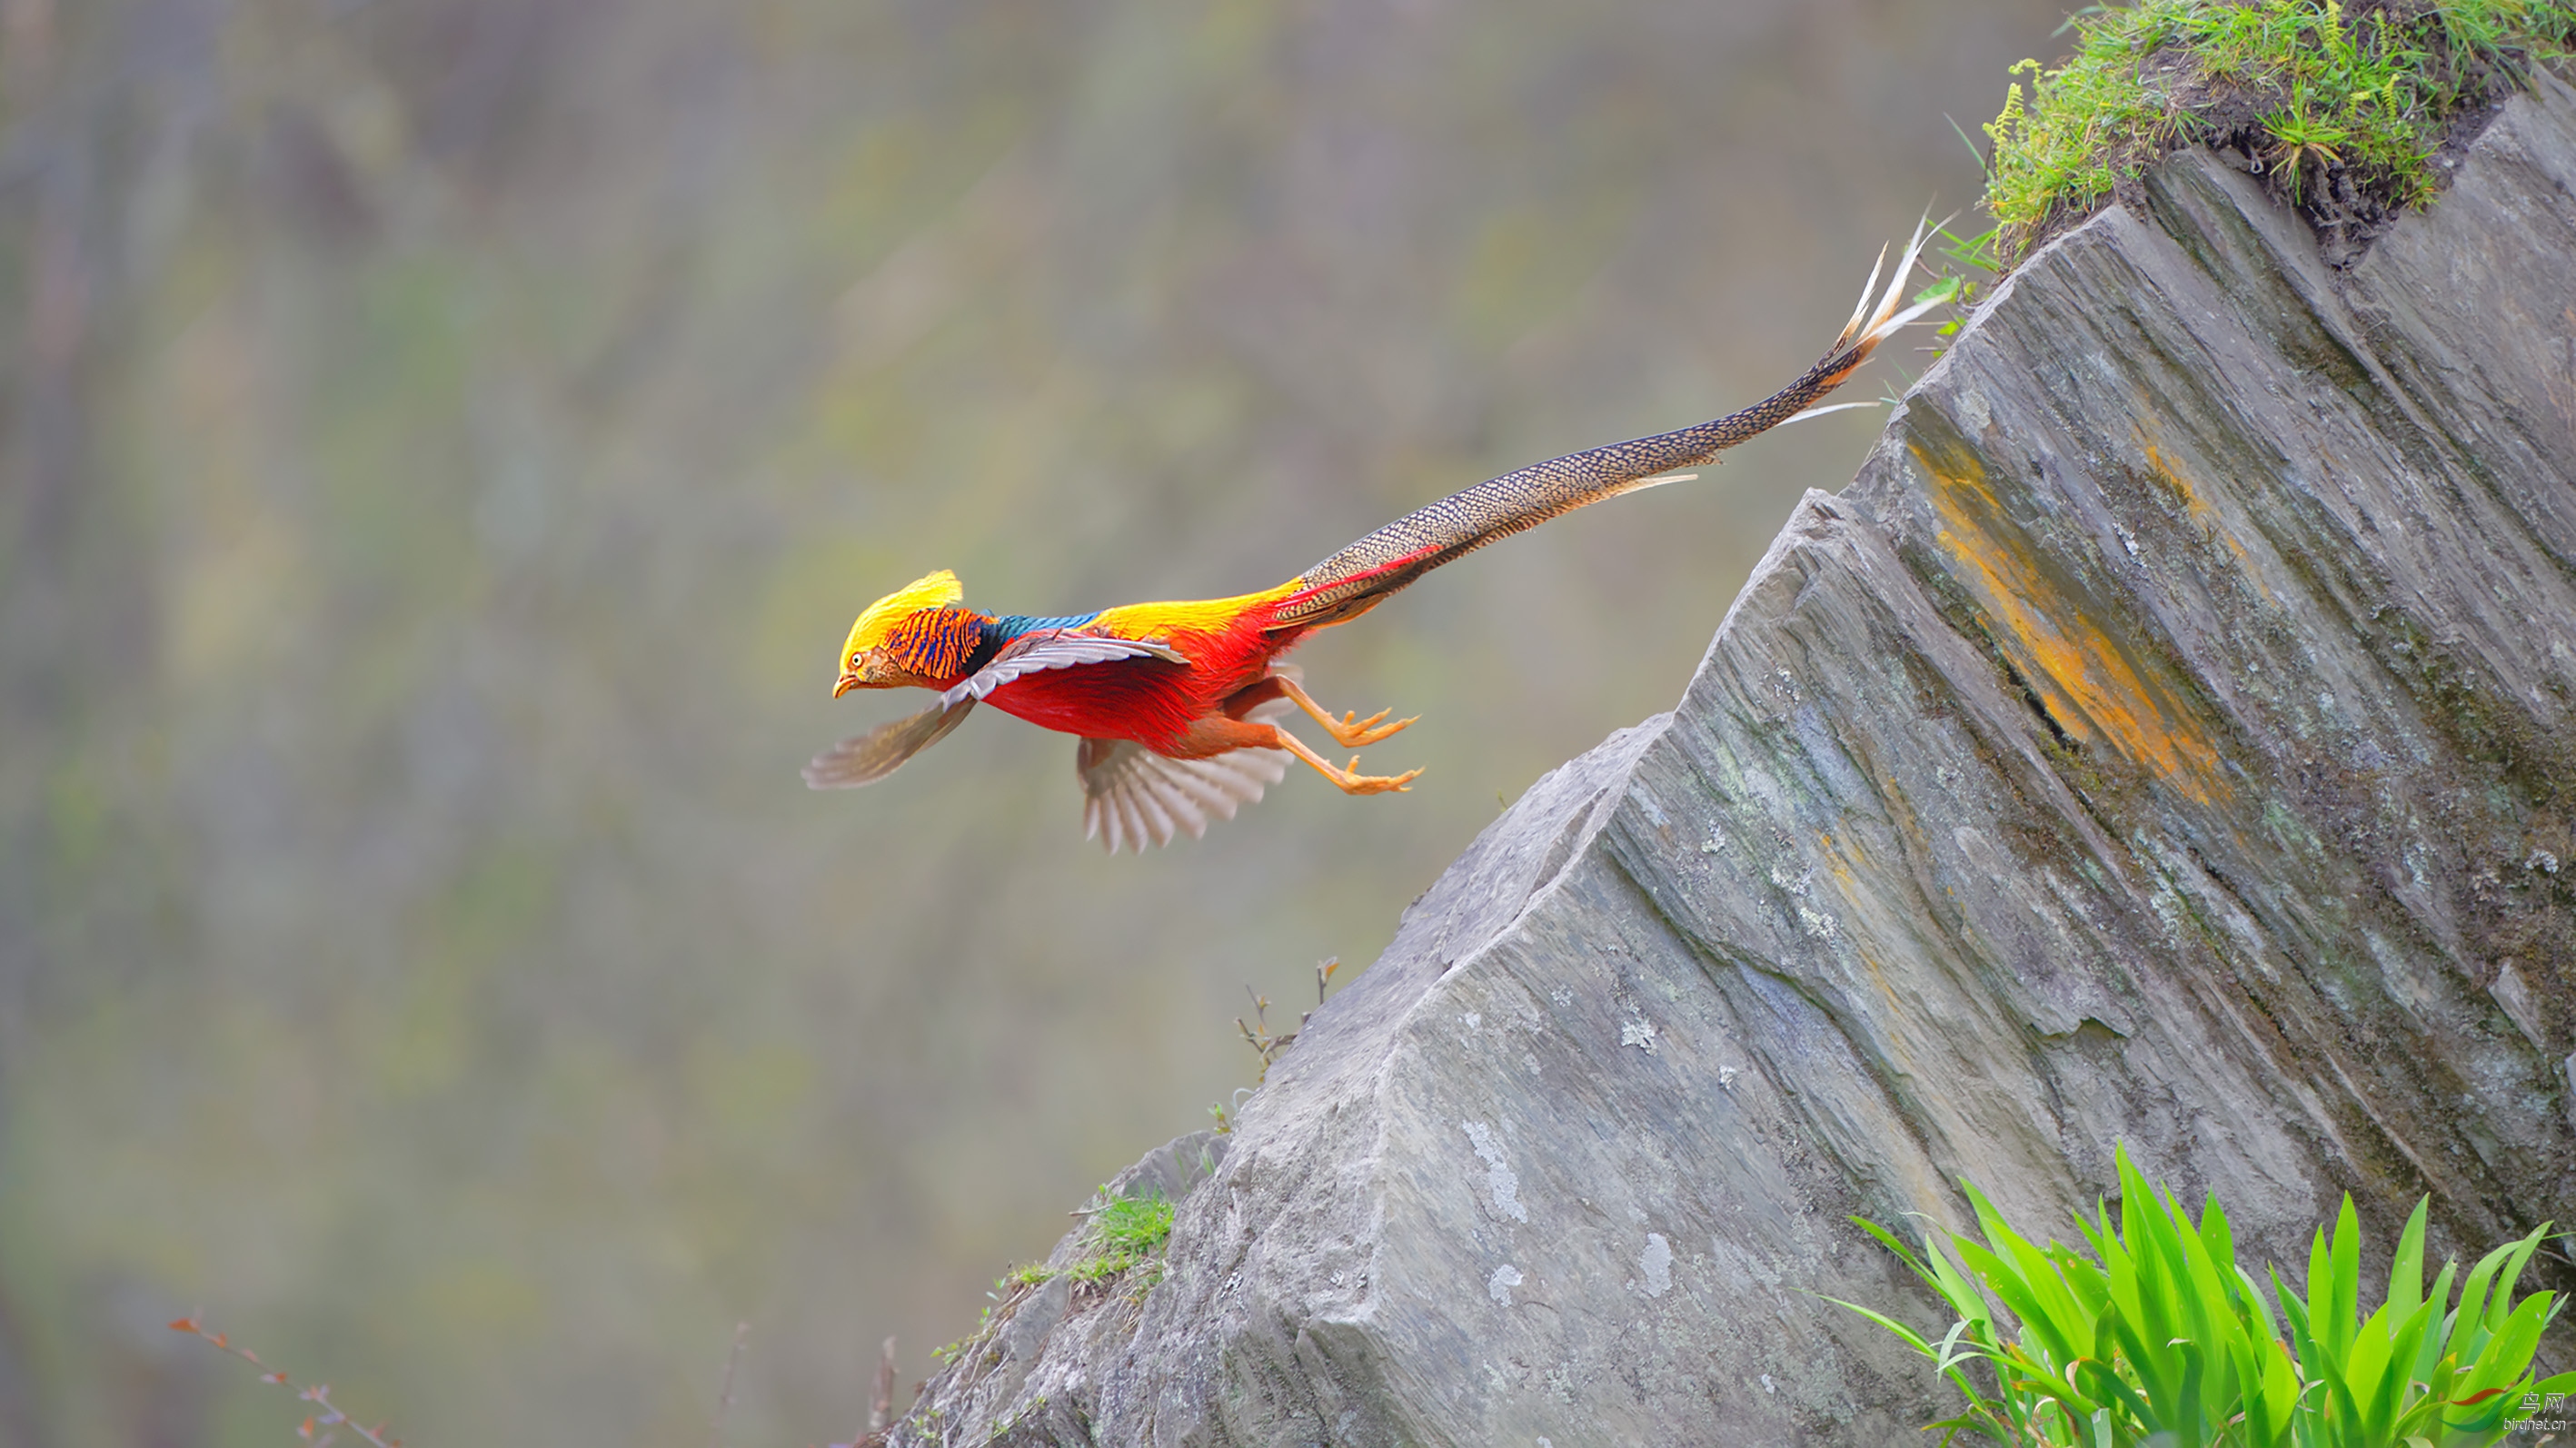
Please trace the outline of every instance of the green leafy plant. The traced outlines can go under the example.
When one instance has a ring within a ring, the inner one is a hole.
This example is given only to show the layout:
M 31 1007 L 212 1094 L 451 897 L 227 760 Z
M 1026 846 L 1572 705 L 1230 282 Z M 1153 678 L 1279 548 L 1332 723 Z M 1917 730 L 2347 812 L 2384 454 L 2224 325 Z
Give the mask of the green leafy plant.
M 2295 90 L 2292 105 L 2266 117 L 2264 125 L 2276 143 L 2267 158 L 2275 170 L 2285 175 L 2291 196 L 2296 201 L 2308 164 L 2314 163 L 2322 175 L 2326 166 L 2340 162 L 2354 135 L 2353 127 L 2333 124 L 2314 115 L 2304 87 Z
M 1035 1290 L 1060 1278 L 1073 1283 L 1078 1294 L 1092 1288 L 1105 1292 L 1112 1283 L 1123 1285 L 1137 1302 L 1163 1279 L 1163 1253 L 1172 1231 L 1176 1204 L 1158 1190 L 1139 1196 L 1113 1196 L 1105 1184 L 1087 1207 L 1075 1214 L 1087 1218 L 1073 1260 L 1062 1269 L 1038 1263 L 1018 1268 L 996 1279 L 976 1328 L 964 1337 L 934 1350 L 933 1357 L 948 1368 L 967 1363 L 970 1372 L 979 1372 L 1000 1361 L 997 1333 Z
M 2271 1294 L 2237 1263 L 2230 1226 L 2214 1197 L 2195 1223 L 2176 1197 L 2150 1187 L 2121 1149 L 2116 1158 L 2122 1196 L 2116 1226 L 2108 1206 L 2076 1221 L 2085 1246 L 2035 1245 L 2003 1219 L 1974 1185 L 1963 1183 L 1984 1239 L 1927 1234 L 1920 1256 L 1878 1223 L 1855 1219 L 1941 1296 L 1958 1318 L 1937 1343 L 1882 1312 L 1841 1302 L 1902 1339 L 1964 1396 L 1966 1411 L 1936 1424 L 1945 1444 L 1964 1430 L 2007 1444 L 2094 1448 L 2405 1448 L 2492 1444 L 2504 1435 L 2507 1412 L 2527 1395 L 2576 1391 L 2576 1373 L 2533 1382 L 2530 1361 L 2559 1304 L 2547 1290 L 2513 1301 L 2514 1284 L 2550 1228 L 2486 1254 L 2451 1299 L 2457 1264 L 2446 1262 L 2428 1292 L 2422 1280 L 2427 1203 L 2420 1201 L 2399 1239 L 2385 1303 L 2360 1315 L 2358 1217 L 2347 1195 L 2330 1237 L 2320 1228 L 2312 1245 L 2304 1299 L 2271 1273 Z
M 1158 1192 L 1146 1196 L 1113 1198 L 1090 1212 L 1084 1251 L 1070 1266 L 1059 1270 L 1040 1265 L 1021 1268 L 1003 1278 L 997 1287 L 1014 1288 L 1043 1284 L 1061 1275 L 1083 1286 L 1107 1282 L 1140 1267 L 1150 1268 L 1150 1279 L 1141 1285 L 1148 1288 L 1160 1281 L 1160 1255 L 1173 1227 L 1174 1204 Z
M 2153 161 L 2184 143 L 2201 142 L 2240 149 L 2296 204 L 2309 172 L 2350 171 L 2359 188 L 2395 207 L 2422 203 L 2435 187 L 2431 158 L 2452 118 L 2494 99 L 2536 63 L 2566 60 L 2576 48 L 2576 5 L 2564 0 L 2381 0 L 2361 21 L 2348 21 L 2338 0 L 2144 0 L 2129 6 L 2088 6 L 2069 20 L 2078 37 L 2073 54 L 2053 69 L 2028 59 L 2014 67 L 2002 110 L 1984 129 L 1989 141 L 1987 207 L 2002 228 L 1997 248 L 2009 264 L 2059 225 L 2092 212 Z
M 1158 1192 L 1146 1196 L 1118 1198 L 1107 1203 L 1091 1217 L 1093 1250 L 1068 1273 L 1080 1281 L 1095 1282 L 1124 1274 L 1135 1268 L 1152 1264 L 1159 1281 L 1159 1259 L 1172 1231 L 1175 1205 Z
M 1931 249 L 1942 261 L 1936 283 L 1913 296 L 1913 302 L 1948 301 L 1954 311 L 1934 328 L 1935 335 L 1946 340 L 1962 331 L 1968 313 L 1985 288 L 2006 269 L 1996 249 L 2002 231 L 1998 225 L 1973 236 L 1964 234 L 1946 221 L 1935 229 Z

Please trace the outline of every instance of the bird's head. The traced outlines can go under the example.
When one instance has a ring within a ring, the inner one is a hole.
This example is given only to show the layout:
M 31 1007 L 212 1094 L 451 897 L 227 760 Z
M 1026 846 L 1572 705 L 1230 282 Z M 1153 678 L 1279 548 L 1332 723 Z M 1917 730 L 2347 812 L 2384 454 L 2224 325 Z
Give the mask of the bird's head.
M 892 637 L 919 616 L 955 604 L 962 596 L 962 587 L 953 572 L 944 569 L 932 573 L 877 601 L 858 615 L 840 651 L 834 698 L 858 688 L 879 688 L 931 684 L 933 679 L 905 665 L 913 661 L 908 650 L 888 647 Z

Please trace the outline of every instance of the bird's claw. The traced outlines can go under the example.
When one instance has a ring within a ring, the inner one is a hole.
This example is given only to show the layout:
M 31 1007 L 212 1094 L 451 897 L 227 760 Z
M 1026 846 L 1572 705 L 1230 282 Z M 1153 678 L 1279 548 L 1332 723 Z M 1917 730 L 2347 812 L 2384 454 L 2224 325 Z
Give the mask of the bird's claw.
M 1272 736 L 1277 742 L 1274 747 L 1285 749 L 1313 768 L 1346 794 L 1363 795 L 1405 791 L 1411 781 L 1423 772 L 1419 768 L 1391 777 L 1359 775 L 1360 755 L 1352 755 L 1347 765 L 1336 766 L 1327 758 L 1303 744 L 1292 733 L 1272 727 Z M 1381 736 L 1397 731 L 1403 724 L 1391 727 L 1379 726 L 1372 720 L 1352 725 L 1360 733 Z M 1313 717 L 1340 736 L 1342 724 L 1319 710 L 1312 710 Z
M 1386 718 L 1390 710 L 1382 710 L 1365 720 L 1357 720 L 1356 711 L 1346 712 L 1338 722 L 1327 719 L 1323 721 L 1338 743 L 1345 747 L 1362 748 L 1395 735 L 1417 720 L 1419 716 L 1409 717 L 1380 728 L 1380 722 Z
M 1391 792 L 1409 792 L 1409 783 L 1423 772 L 1420 767 L 1392 777 L 1364 776 L 1356 773 L 1360 760 L 1355 754 L 1341 772 L 1337 782 L 1347 794 L 1361 795 Z

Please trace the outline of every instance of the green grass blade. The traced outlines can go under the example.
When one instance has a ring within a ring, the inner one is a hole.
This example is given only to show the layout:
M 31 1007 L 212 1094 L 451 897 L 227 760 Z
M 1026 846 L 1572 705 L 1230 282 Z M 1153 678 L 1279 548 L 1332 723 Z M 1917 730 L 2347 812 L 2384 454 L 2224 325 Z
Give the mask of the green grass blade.
M 2449 1315 L 2448 1305 L 2451 1285 L 2457 1269 L 2456 1261 L 2446 1261 L 2425 1299 L 2431 1310 L 2431 1318 L 2421 1343 L 2411 1376 L 2418 1380 L 2430 1381 L 2436 1375 L 2439 1365 L 2449 1357 L 2449 1340 L 2455 1319 Z
M 2535 1293 L 2513 1308 L 2484 1349 L 2463 1383 L 2464 1396 L 2472 1396 L 2487 1389 L 2512 1385 L 2524 1376 L 2552 1306 L 2552 1293 Z
M 2399 1321 L 2411 1317 L 2423 1297 L 2422 1261 L 2429 1200 L 2428 1195 L 2419 1199 L 2403 1231 L 2391 1268 L 2387 1304 Z
M 2240 1266 L 2236 1270 L 2238 1285 L 2236 1299 L 2242 1310 L 2251 1336 L 2278 1342 L 2282 1337 L 2281 1327 L 2259 1282 Z
M 1896 1336 L 1919 1354 L 1937 1362 L 1941 1359 L 1927 1339 L 1907 1325 L 1875 1310 L 1837 1298 L 1825 1297 L 1824 1300 L 1851 1310 Z
M 2549 1230 L 2549 1224 L 2545 1223 L 2530 1235 L 2504 1249 L 2505 1259 L 2501 1270 L 2498 1274 L 2486 1315 L 2487 1322 L 2491 1329 L 2500 1333 L 2507 1313 L 2511 1294 L 2520 1274 Z
M 2390 1333 L 2377 1365 L 2378 1376 L 2362 1405 L 2368 1442 L 2397 1442 L 2396 1423 L 2407 1404 L 2407 1393 L 2412 1381 L 2409 1371 L 2432 1308 L 2421 1302 L 2400 1321 L 2396 1316 L 2399 1302 L 2393 1299 L 2374 1314 L 2374 1322 L 2397 1324 Z
M 2306 1297 L 2298 1304 L 2297 1323 L 2302 1340 L 2299 1345 L 2301 1360 L 2314 1371 L 2322 1359 L 2341 1360 L 2331 1332 L 2333 1267 L 2327 1231 L 2320 1227 L 2311 1240 Z M 2285 1293 L 2282 1300 L 2286 1312 L 2291 1306 L 2291 1300 Z
M 2019 1319 L 2024 1336 L 2038 1345 L 2053 1361 L 2066 1362 L 2091 1354 L 2090 1325 L 2073 1312 L 2071 1300 L 2064 1301 L 2063 1285 L 2043 1266 L 2038 1283 L 2025 1276 L 2020 1268 L 1981 1245 L 1962 1239 L 1955 1244 L 1967 1265 L 2015 1318 Z M 2048 1294 L 2042 1284 L 2056 1285 L 2058 1293 Z
M 2324 1322 L 2319 1326 L 2325 1347 L 2339 1360 L 2351 1349 L 2358 1321 L 2359 1230 L 2355 1206 L 2348 1192 L 2343 1198 L 2330 1251 L 2327 1308 Z M 2310 1301 L 2313 1315 L 2317 1302 L 2318 1284 L 2310 1283 Z
M 1937 1289 L 1939 1285 L 1931 1272 L 1907 1245 L 1887 1229 L 1867 1218 L 1852 1216 L 1847 1219 L 1874 1237 L 1920 1278 Z

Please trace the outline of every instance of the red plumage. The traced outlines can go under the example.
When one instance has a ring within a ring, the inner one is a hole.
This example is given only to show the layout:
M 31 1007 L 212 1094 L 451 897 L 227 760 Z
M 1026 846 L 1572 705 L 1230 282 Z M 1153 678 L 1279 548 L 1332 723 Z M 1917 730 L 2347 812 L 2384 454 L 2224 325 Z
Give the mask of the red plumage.
M 1162 640 L 1191 661 L 1185 665 L 1156 658 L 1140 658 L 1028 674 L 991 692 L 986 703 L 1042 727 L 1089 738 L 1128 740 L 1175 758 L 1204 757 L 1238 745 L 1217 743 L 1201 725 L 1212 718 L 1240 717 L 1240 708 L 1229 710 L 1229 701 L 1268 678 L 1271 661 L 1303 638 L 1306 628 L 1269 633 L 1276 601 L 1264 599 L 1237 612 L 1219 630 L 1173 628 Z

